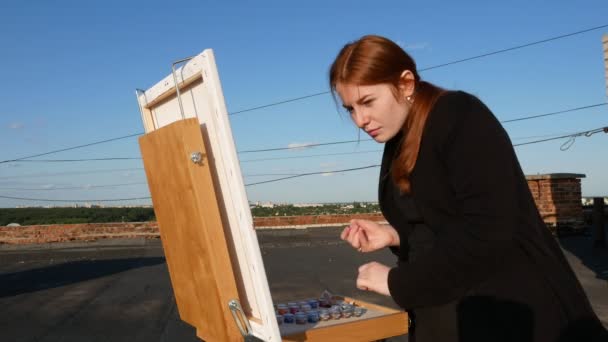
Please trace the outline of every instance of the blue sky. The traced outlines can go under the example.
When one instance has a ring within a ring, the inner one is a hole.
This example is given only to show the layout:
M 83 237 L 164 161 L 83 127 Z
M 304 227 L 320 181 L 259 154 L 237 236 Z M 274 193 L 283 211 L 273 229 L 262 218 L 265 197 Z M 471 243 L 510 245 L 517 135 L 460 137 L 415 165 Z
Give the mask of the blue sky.
M 347 42 L 371 33 L 388 36 L 407 50 L 423 68 L 606 24 L 608 1 L 520 1 L 500 2 L 478 1 L 430 1 L 426 2 L 380 1 L 233 2 L 182 1 L 174 5 L 164 1 L 4 1 L 0 5 L 0 62 L 3 78 L 0 87 L 0 160 L 7 160 L 144 131 L 133 89 L 148 88 L 170 73 L 171 62 L 213 48 L 229 113 L 328 90 L 326 70 L 340 48 Z M 607 102 L 601 35 L 608 33 L 608 28 L 555 41 L 423 72 L 421 77 L 446 88 L 464 90 L 479 96 L 501 120 Z M 149 197 L 141 160 L 60 163 L 18 162 L 0 164 L 0 196 L 46 199 L 90 200 Z M 230 116 L 238 151 L 288 146 L 299 143 L 317 143 L 357 139 L 357 131 L 348 118 L 339 114 L 330 94 Z M 359 143 L 268 153 L 240 154 L 246 184 L 271 179 L 287 174 L 335 170 L 379 164 L 381 145 L 363 140 Z M 566 139 L 515 148 L 526 174 L 568 172 L 585 174 L 583 196 L 608 195 L 608 162 L 605 157 L 607 135 L 599 134 L 578 138 L 568 151 L 559 150 Z M 247 187 L 249 201 L 300 202 L 376 201 L 378 168 L 347 173 L 319 175 Z M 514 143 L 608 126 L 608 105 L 546 118 L 504 124 Z M 33 159 L 62 159 L 140 156 L 136 137 Z M 0 198 L 0 208 L 21 205 L 64 205 L 71 204 Z M 268 160 L 262 159 L 360 152 L 356 154 Z M 150 201 L 114 202 L 117 204 L 146 203 Z

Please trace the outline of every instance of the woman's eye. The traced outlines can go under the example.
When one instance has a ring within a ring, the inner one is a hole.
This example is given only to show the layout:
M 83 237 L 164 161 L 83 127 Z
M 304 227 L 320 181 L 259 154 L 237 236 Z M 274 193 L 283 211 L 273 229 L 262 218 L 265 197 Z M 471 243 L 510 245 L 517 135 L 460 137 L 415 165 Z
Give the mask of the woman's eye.
M 372 99 L 370 100 L 366 100 L 368 101 L 363 102 L 363 106 L 364 105 L 367 107 L 371 106 L 371 105 L 374 100 Z

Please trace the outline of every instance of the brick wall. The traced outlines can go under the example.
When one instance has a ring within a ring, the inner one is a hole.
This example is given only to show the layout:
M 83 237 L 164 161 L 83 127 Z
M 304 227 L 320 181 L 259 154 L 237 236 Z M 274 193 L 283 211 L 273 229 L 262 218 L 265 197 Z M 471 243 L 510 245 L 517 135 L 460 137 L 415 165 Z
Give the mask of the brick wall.
M 160 237 L 157 222 L 140 222 L 138 223 L 107 223 L 85 224 L 48 225 L 13 227 L 0 227 L 0 244 L 29 244 L 71 241 L 75 240 L 88 241 L 104 238 L 131 238 L 135 237 L 156 238 Z M 542 218 L 553 232 L 560 230 L 579 230 L 584 226 L 581 199 L 581 186 L 580 179 L 586 176 L 578 174 L 548 174 L 544 175 L 527 176 L 527 181 Z M 348 223 L 350 219 L 355 218 L 367 219 L 377 221 L 385 221 L 383 215 L 376 214 L 338 215 L 291 216 L 260 217 L 254 219 L 254 228 L 293 227 L 303 226 L 310 227 L 319 226 L 342 225 Z
M 260 217 L 254 218 L 254 226 L 257 228 L 266 228 L 288 226 L 319 226 L 342 225 L 349 222 L 352 218 L 365 219 L 376 221 L 385 221 L 383 215 L 379 213 L 373 214 L 364 214 L 342 215 L 322 215 L 300 216 L 295 216 L 287 217 L 289 216 Z
M 582 204 L 581 203 L 581 179 L 586 175 L 578 174 L 546 174 L 542 175 L 526 176 L 527 181 L 538 209 L 542 218 L 552 232 L 563 231 L 577 231 L 582 229 L 584 225 Z
M 134 223 L 104 223 L 74 224 L 38 225 L 14 227 L 0 226 L 0 243 L 19 244 L 31 244 L 72 241 L 76 240 L 83 241 L 90 241 L 105 238 L 125 238 L 146 237 L 155 238 L 159 237 L 158 226 L 156 222 L 138 222 Z
M 160 238 L 157 222 L 137 222 L 135 223 L 107 223 L 42 225 L 11 227 L 0 226 L 0 244 L 34 244 L 73 241 L 91 241 L 104 238 L 133 238 L 137 237 Z M 334 215 L 296 216 L 266 217 L 254 218 L 254 228 L 261 228 L 311 226 L 323 226 L 340 225 L 348 223 L 350 219 L 355 218 L 367 219 L 377 221 L 384 221 L 383 215 L 379 214 Z

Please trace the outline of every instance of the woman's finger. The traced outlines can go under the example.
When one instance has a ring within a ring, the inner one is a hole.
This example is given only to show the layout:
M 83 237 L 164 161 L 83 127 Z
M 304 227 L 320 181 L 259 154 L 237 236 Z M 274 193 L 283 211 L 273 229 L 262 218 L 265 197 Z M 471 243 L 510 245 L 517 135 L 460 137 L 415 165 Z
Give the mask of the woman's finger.
M 361 290 L 365 290 L 365 291 L 369 290 L 369 285 L 368 280 L 366 277 L 365 271 L 367 264 L 363 264 L 359 269 L 359 273 L 356 282 L 356 287 Z
M 356 228 L 351 229 L 347 238 L 349 243 L 355 248 L 359 248 L 358 236 L 359 227 L 354 227 Z
M 345 240 L 347 238 L 348 234 L 349 233 L 351 228 L 350 227 L 350 226 L 347 227 L 342 230 L 344 231 L 342 231 L 340 236 L 341 240 Z
M 361 235 L 361 231 L 360 229 L 354 234 L 353 241 L 353 246 L 354 248 L 359 249 L 362 247 L 361 241 L 360 239 Z

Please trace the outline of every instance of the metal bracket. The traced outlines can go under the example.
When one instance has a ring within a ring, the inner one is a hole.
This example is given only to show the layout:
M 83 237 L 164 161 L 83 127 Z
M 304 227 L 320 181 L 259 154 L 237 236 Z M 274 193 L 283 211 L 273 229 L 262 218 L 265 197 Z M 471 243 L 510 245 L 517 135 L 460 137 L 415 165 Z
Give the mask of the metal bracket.
M 243 337 L 245 342 L 255 342 L 260 340 L 251 334 L 252 330 L 251 326 L 238 300 L 234 299 L 229 301 L 228 306 L 231 311 L 231 313 L 240 332 Z

